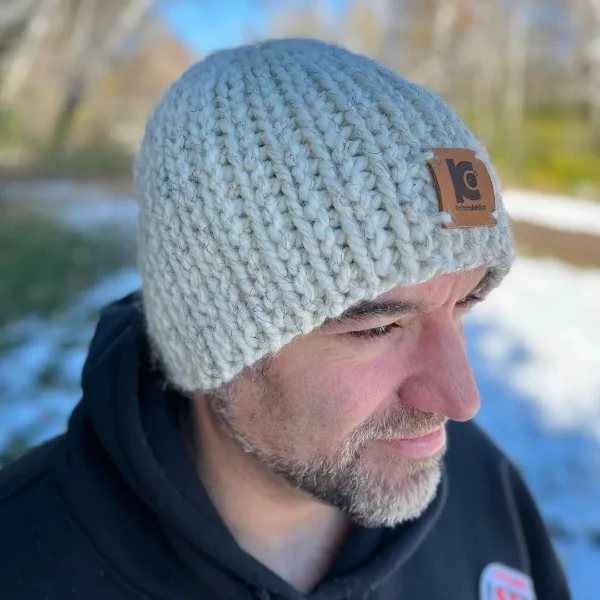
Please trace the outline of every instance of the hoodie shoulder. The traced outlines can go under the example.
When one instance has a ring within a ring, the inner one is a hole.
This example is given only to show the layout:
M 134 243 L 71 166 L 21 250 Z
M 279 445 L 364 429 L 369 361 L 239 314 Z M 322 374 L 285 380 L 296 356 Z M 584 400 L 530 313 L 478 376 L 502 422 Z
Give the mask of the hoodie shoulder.
M 134 292 L 106 306 L 101 312 L 89 349 L 83 370 L 82 377 L 86 377 L 120 341 L 122 334 L 131 327 L 143 329 L 143 312 L 141 308 L 141 297 L 139 292 Z
M 29 488 L 35 488 L 38 481 L 46 477 L 52 469 L 54 461 L 61 449 L 64 436 L 59 436 L 48 441 L 31 450 L 5 467 L 0 472 L 0 523 L 5 512 L 4 508 L 14 496 L 19 496 L 27 493 Z
M 76 524 L 58 492 L 60 463 L 69 460 L 63 435 L 36 448 L 0 471 L 0 554 L 2 561 L 0 567 L 0 586 L 3 600 L 24 600 L 45 598 L 55 600 L 70 597 L 83 597 L 93 600 L 108 598 L 116 600 L 137 597 L 127 593 L 119 578 L 99 555 L 83 532 Z

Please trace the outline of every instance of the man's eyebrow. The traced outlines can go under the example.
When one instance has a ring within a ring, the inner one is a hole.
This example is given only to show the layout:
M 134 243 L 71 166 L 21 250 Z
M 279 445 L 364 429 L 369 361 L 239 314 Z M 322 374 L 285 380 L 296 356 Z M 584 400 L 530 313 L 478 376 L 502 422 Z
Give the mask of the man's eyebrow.
M 326 319 L 322 326 L 339 326 L 362 322 L 379 317 L 394 317 L 398 318 L 405 315 L 423 311 L 427 308 L 427 304 L 420 302 L 414 302 L 394 300 L 364 300 L 350 307 L 337 317 Z
M 343 326 L 360 323 L 372 319 L 382 317 L 392 317 L 399 318 L 408 314 L 412 314 L 420 312 L 425 312 L 429 306 L 426 302 L 415 302 L 395 300 L 375 300 L 362 301 L 350 307 L 337 317 L 327 319 L 323 322 L 322 327 L 333 326 Z M 486 289 L 492 274 L 488 268 L 485 273 L 470 293 L 474 294 Z

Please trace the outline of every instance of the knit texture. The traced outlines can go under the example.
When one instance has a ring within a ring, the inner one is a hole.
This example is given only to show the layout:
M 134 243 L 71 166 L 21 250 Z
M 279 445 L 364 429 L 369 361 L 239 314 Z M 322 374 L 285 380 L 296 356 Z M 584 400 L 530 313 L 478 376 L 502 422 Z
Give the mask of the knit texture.
M 441 98 L 365 57 L 317 40 L 290 39 L 269 41 L 215 53 L 188 69 L 167 91 L 151 115 L 133 168 L 139 208 L 138 253 L 144 311 L 150 340 L 172 384 L 184 392 L 215 389 L 267 355 L 276 353 L 296 336 L 306 334 L 358 301 L 374 298 L 397 285 L 414 285 L 441 274 L 488 266 L 493 272 L 490 289 L 508 272 L 512 259 L 512 238 L 492 163 L 481 144 Z M 440 212 L 436 190 L 426 162 L 434 156 L 426 147 L 460 147 L 474 150 L 490 171 L 495 189 L 497 226 L 462 229 L 441 228 L 451 215 Z

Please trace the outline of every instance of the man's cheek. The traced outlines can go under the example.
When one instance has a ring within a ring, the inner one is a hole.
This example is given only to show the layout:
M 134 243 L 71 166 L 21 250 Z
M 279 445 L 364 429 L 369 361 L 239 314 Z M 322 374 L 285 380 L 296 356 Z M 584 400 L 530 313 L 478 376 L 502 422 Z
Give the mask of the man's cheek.
M 310 400 L 307 404 L 307 418 L 313 425 L 321 428 L 325 437 L 329 436 L 344 437 L 356 429 L 376 411 L 381 401 L 377 388 L 373 386 L 374 381 L 368 374 L 357 371 L 353 373 L 342 373 L 338 371 L 327 374 L 318 382 L 314 382 L 315 386 L 309 395 Z

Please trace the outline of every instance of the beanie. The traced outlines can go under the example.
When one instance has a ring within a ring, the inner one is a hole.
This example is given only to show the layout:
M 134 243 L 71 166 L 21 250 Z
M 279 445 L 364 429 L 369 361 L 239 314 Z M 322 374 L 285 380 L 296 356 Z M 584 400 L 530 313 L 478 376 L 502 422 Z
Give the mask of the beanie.
M 142 280 L 141 297 L 148 338 L 171 384 L 185 393 L 214 390 L 266 356 L 273 355 L 296 336 L 307 334 L 361 300 L 372 299 L 396 286 L 420 284 L 436 275 L 487 266 L 491 290 L 510 269 L 513 254 L 511 232 L 500 194 L 497 176 L 483 146 L 441 98 L 372 60 L 333 44 L 307 39 L 277 39 L 215 52 L 189 68 L 165 93 L 151 113 L 134 165 L 135 192 L 139 204 L 138 264 Z M 488 181 L 487 205 L 477 187 L 479 178 Z M 454 197 L 448 210 L 448 188 Z

